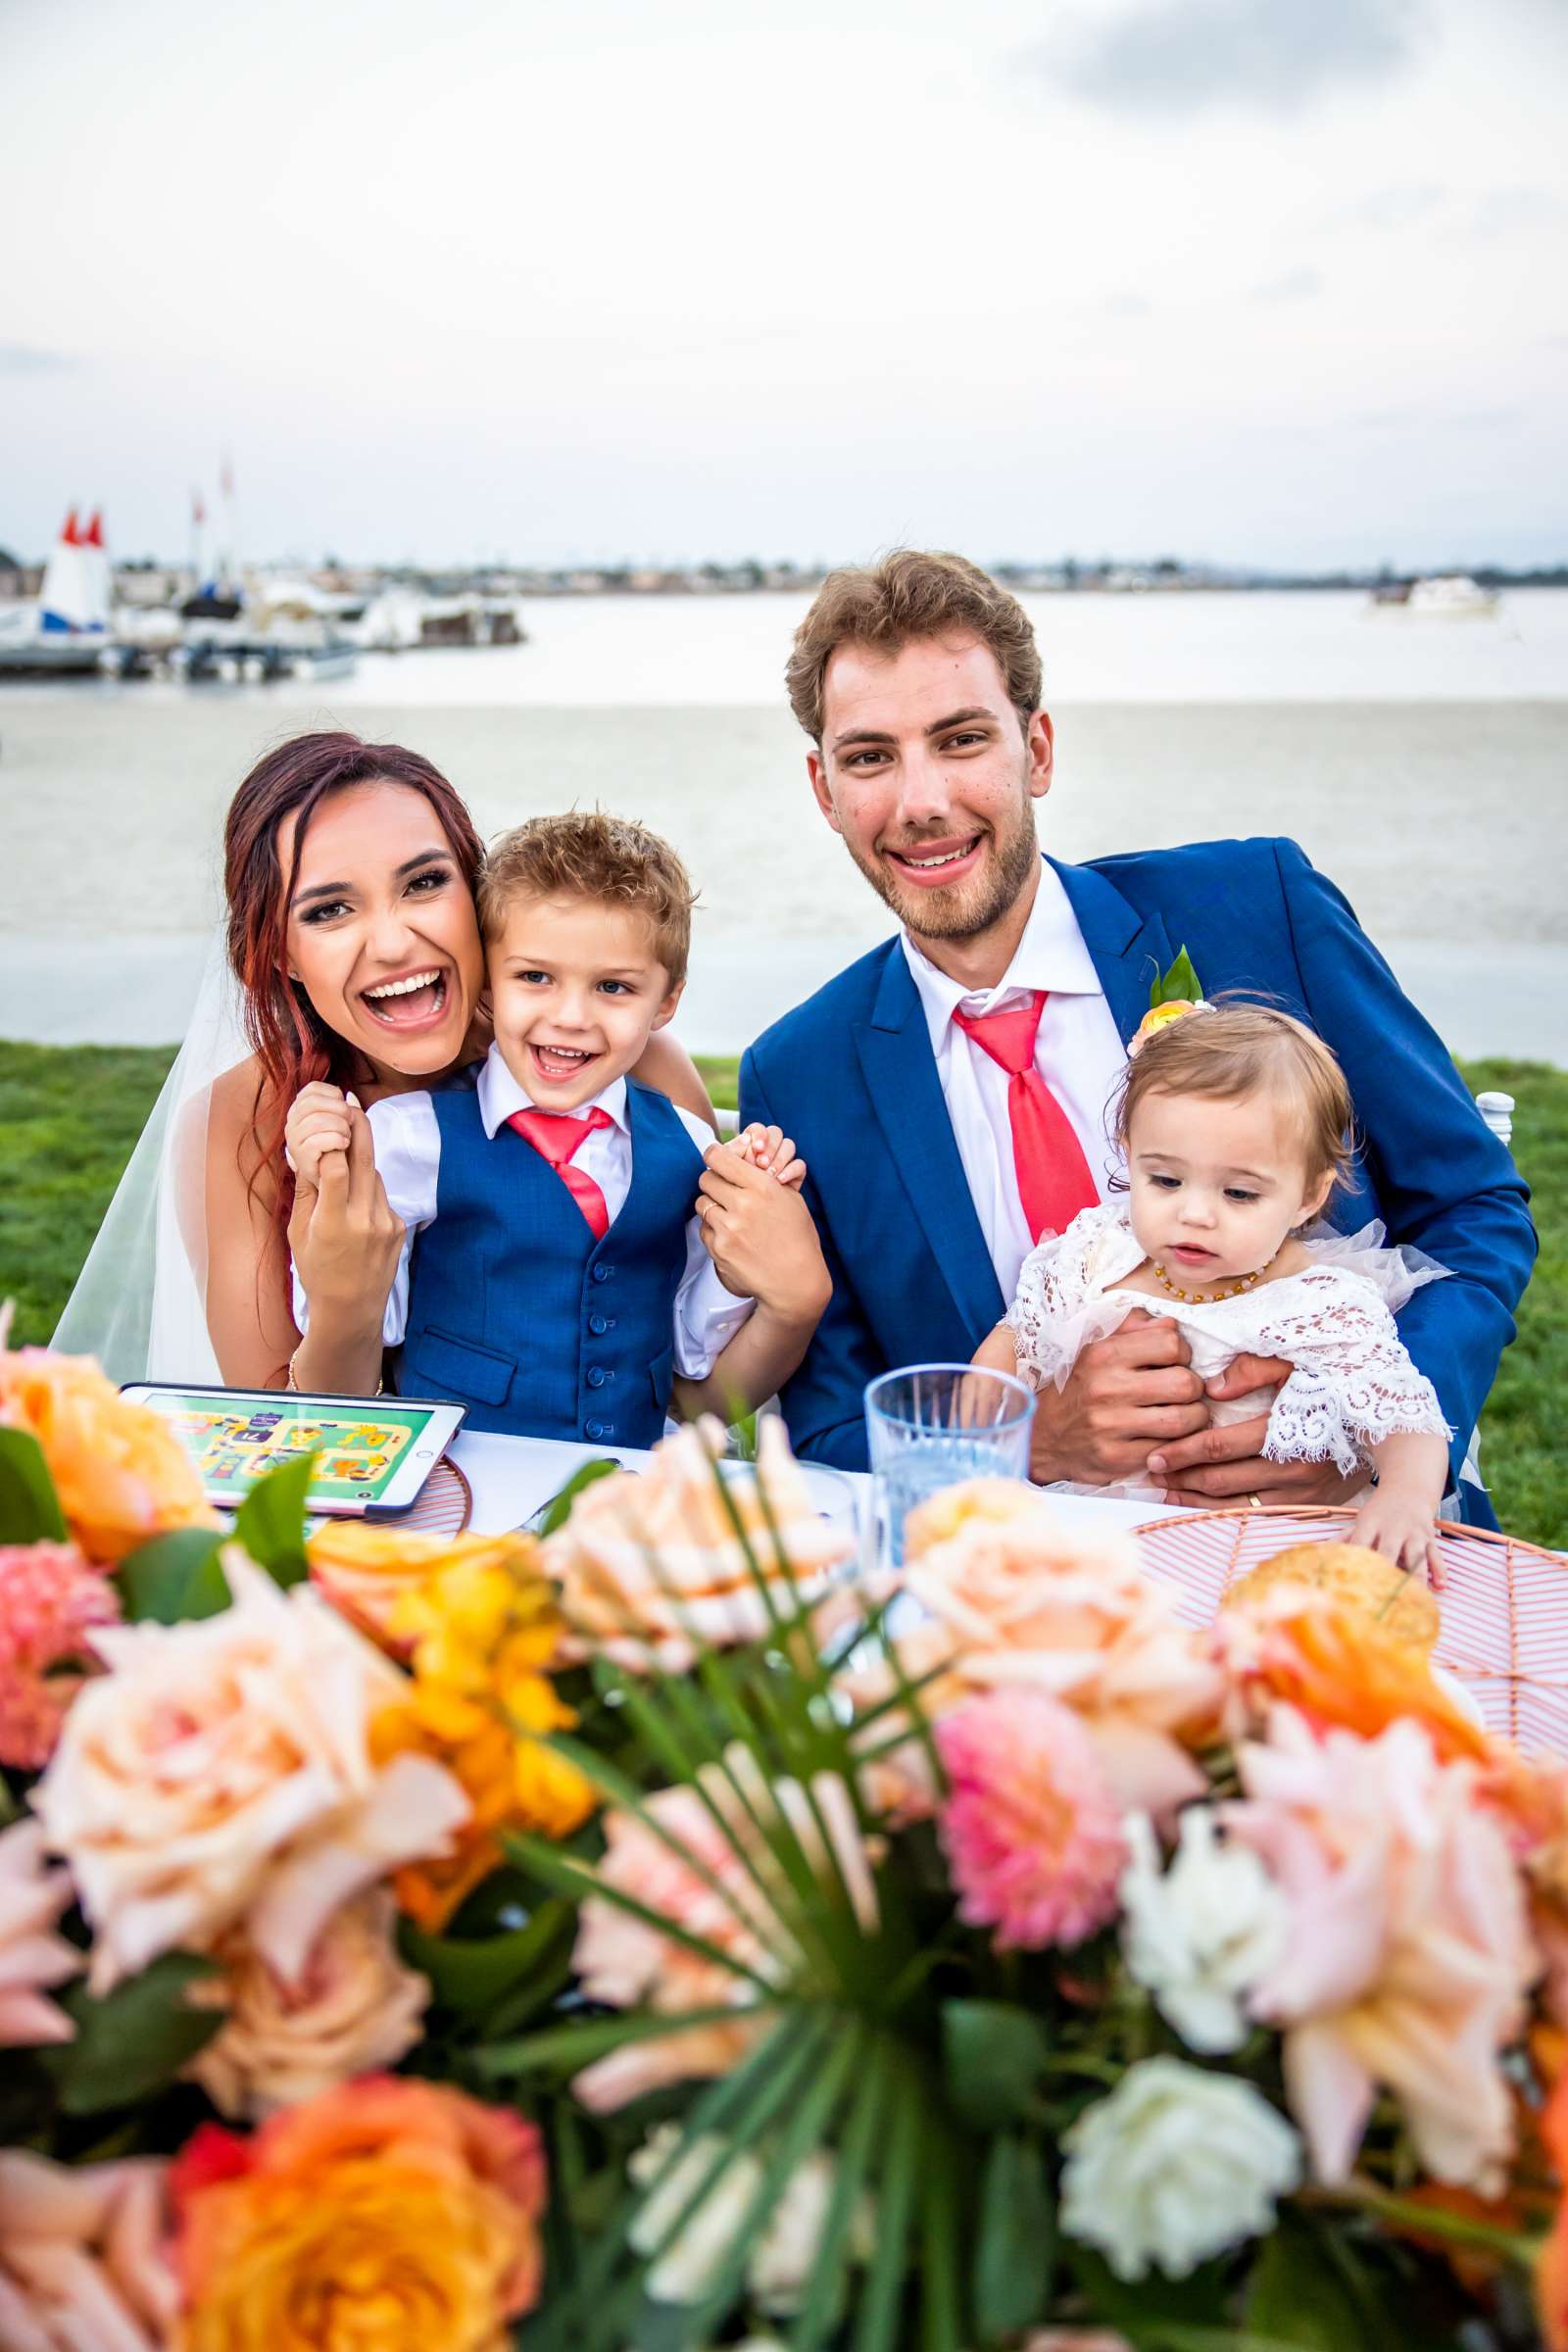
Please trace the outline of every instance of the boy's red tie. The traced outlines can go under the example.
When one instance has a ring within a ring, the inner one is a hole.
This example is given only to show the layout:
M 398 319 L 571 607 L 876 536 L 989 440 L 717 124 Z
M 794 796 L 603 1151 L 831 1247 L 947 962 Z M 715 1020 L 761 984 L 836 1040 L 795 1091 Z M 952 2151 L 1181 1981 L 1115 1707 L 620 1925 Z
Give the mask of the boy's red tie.
M 1032 1240 L 1038 1242 L 1043 1232 L 1063 1232 L 1077 1212 L 1098 1202 L 1099 1194 L 1081 1147 L 1068 1118 L 1034 1064 L 1036 1037 L 1048 991 L 1037 990 L 1019 1006 L 981 1015 L 955 1009 L 953 1020 L 1009 1075 L 1007 1102 L 1020 1200 Z
M 505 1123 L 532 1146 L 558 1173 L 581 1210 L 596 1239 L 603 1239 L 609 1227 L 608 1205 L 602 1189 L 589 1175 L 570 1164 L 573 1156 L 591 1132 L 612 1126 L 613 1120 L 602 1107 L 596 1106 L 580 1117 L 530 1109 L 512 1114 Z

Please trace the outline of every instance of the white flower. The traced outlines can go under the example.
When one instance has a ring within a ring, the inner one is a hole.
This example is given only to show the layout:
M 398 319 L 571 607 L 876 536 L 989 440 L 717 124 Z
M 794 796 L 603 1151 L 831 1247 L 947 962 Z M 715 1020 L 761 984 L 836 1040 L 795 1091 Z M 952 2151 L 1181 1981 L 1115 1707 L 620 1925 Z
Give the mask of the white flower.
M 648 2294 L 660 2302 L 697 2304 L 711 2292 L 764 2177 L 763 2162 L 749 2152 L 735 2153 L 718 2134 L 700 2134 L 647 2198 L 633 2225 L 630 2241 L 640 2253 L 652 2254 L 721 2157 L 724 2166 L 697 2208 L 653 2264 L 646 2281 Z M 780 2192 L 747 2256 L 747 2285 L 757 2305 L 775 2318 L 799 2311 L 833 2209 L 839 2170 L 833 2153 L 819 2148 L 802 2160 Z M 639 2185 L 656 2180 L 681 2141 L 681 2126 L 671 2123 L 660 2126 L 630 2160 L 629 2171 Z M 860 2197 L 851 2224 L 848 2249 L 853 2259 L 867 2260 L 872 2250 L 872 2209 L 869 2197 Z
M 1124 1956 L 1133 1979 L 1151 1991 L 1163 2015 L 1193 2050 L 1209 2055 L 1238 2050 L 1249 2033 L 1243 2000 L 1285 1955 L 1290 1906 L 1255 1855 L 1244 1847 L 1217 1842 L 1214 1816 L 1207 1808 L 1190 1807 L 1181 1816 L 1179 1845 L 1169 1870 L 1161 1877 L 1157 1842 L 1148 1816 L 1130 1816 L 1124 1826 L 1133 1857 L 1120 1882 Z
M 758 2305 L 772 2317 L 791 2316 L 801 2308 L 833 2207 L 838 2185 L 838 2162 L 831 2152 L 818 2148 L 800 2162 L 782 2190 L 763 2234 L 748 2265 L 748 2285 Z M 852 2258 L 864 2262 L 873 2250 L 873 2211 L 870 2198 L 863 2195 L 858 2200 L 849 2229 L 848 2250 Z
M 659 2177 L 683 2138 L 682 2126 L 670 2122 L 658 2128 L 628 2161 L 631 2177 L 641 2185 L 660 2180 L 639 2210 L 628 2235 L 637 2252 L 656 2256 L 644 2280 L 648 2294 L 658 2302 L 699 2304 L 711 2292 L 764 2177 L 761 2163 L 749 2152 L 736 2152 L 717 2134 L 698 2134 L 661 2180 Z M 662 2252 L 657 2250 L 712 2170 L 720 2166 L 710 2187 Z
M 1102 2250 L 1118 2278 L 1137 2280 L 1154 2265 L 1169 2278 L 1185 2277 L 1203 2260 L 1269 2228 L 1276 2198 L 1295 2187 L 1301 2173 L 1298 2135 L 1251 2084 L 1162 2056 L 1134 2065 L 1109 2096 L 1086 2110 L 1063 2137 L 1068 2154 L 1062 2180 L 1060 2219 L 1067 2233 Z

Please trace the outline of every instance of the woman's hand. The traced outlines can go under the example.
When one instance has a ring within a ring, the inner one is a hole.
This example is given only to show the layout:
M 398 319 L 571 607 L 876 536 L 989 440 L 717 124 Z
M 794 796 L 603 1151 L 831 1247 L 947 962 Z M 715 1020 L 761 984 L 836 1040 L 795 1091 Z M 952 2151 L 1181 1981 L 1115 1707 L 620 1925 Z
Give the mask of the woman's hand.
M 814 1327 L 831 1297 L 831 1284 L 812 1218 L 798 1191 L 726 1144 L 709 1148 L 696 1206 L 706 1244 L 725 1287 L 739 1296 L 751 1296 L 779 1319 Z M 793 1146 L 782 1138 L 770 1150 L 770 1165 L 781 1145 L 788 1148 L 786 1166 L 794 1162 Z
M 373 1392 L 378 1384 L 382 1320 L 405 1237 L 405 1226 L 391 1208 L 374 1162 L 371 1130 L 363 1108 L 346 1101 L 347 1147 L 322 1152 L 314 1184 L 301 1171 L 288 1229 L 290 1250 L 311 1309 L 311 1330 L 300 1351 L 299 1384 L 336 1392 Z
M 313 1082 L 300 1091 L 290 1107 L 284 1129 L 285 1156 L 299 1183 L 314 1191 L 318 1188 L 321 1162 L 328 1152 L 348 1154 L 351 1139 L 350 1106 L 359 1107 L 356 1098 L 325 1082 Z

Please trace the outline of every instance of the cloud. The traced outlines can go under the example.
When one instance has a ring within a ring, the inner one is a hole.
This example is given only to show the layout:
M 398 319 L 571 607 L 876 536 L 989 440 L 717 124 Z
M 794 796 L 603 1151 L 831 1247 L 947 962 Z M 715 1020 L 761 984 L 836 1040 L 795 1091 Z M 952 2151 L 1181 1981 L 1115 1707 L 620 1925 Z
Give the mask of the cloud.
M 1520 230 L 1554 226 L 1568 218 L 1568 201 L 1545 189 L 1526 185 L 1486 190 L 1477 203 L 1471 224 L 1473 235 L 1488 240 L 1503 237 Z
M 1129 318 L 1147 317 L 1152 307 L 1145 297 L 1131 292 L 1119 292 L 1107 297 L 1101 307 L 1105 316 Z
M 1388 80 L 1414 62 L 1430 23 L 1430 0 L 1136 0 L 1136 5 L 1107 22 L 1102 11 L 1069 20 L 1064 38 L 1029 48 L 1025 58 L 1042 76 L 1106 109 L 1179 115 L 1211 105 L 1238 104 L 1284 115 L 1299 113 L 1336 84 Z
M 83 364 L 78 356 L 22 344 L 0 342 L 0 376 L 24 376 L 58 373 L 74 370 Z
M 1319 270 L 1301 264 L 1251 288 L 1245 299 L 1254 305 L 1278 305 L 1313 299 L 1323 291 L 1323 281 Z
M 1430 217 L 1445 201 L 1450 192 L 1443 185 L 1434 183 L 1391 187 L 1371 192 L 1359 200 L 1336 209 L 1325 218 L 1324 226 L 1386 229 L 1406 227 Z

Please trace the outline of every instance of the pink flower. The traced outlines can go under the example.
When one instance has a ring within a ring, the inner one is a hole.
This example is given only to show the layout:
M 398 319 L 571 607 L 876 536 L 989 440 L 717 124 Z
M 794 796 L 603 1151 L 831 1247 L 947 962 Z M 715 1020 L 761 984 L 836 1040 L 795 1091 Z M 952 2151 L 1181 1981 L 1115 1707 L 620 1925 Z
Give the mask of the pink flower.
M 1474 1763 L 1440 1763 L 1424 1728 L 1402 1719 L 1369 1741 L 1338 1729 L 1317 1740 L 1301 1716 L 1282 1706 L 1271 1716 L 1268 1741 L 1238 1751 L 1248 1801 L 1224 1808 L 1229 1836 L 1257 1853 L 1291 1903 L 1293 1918 L 1283 1956 L 1251 1996 L 1255 2015 L 1285 2027 L 1285 2086 L 1322 2180 L 1341 2181 L 1349 2172 L 1378 2086 L 1391 2091 L 1405 2114 L 1421 2164 L 1439 2180 L 1489 2191 L 1513 2146 L 1511 2107 L 1497 2056 L 1522 2028 L 1526 1992 L 1541 1965 L 1528 1931 L 1525 1893 L 1500 1821 L 1482 1801 Z
M 63 2042 L 73 2038 L 74 2029 L 69 2019 L 42 1995 L 45 1988 L 56 1987 L 81 1972 L 85 1958 L 53 1930 L 73 1896 L 70 1872 L 43 1868 L 44 1835 L 38 1823 L 24 1819 L 0 1834 L 0 2046 Z
M 1115 1914 L 1118 1879 L 1130 1858 L 1115 1805 L 1088 1731 L 1066 1707 L 1033 1690 L 1005 1690 L 944 1715 L 935 1727 L 935 1738 L 952 1788 L 940 1816 L 940 1833 L 960 1897 L 959 1914 L 969 1926 L 995 1926 L 997 1948 L 1078 1944 Z
M 166 2250 L 166 2163 L 147 2158 L 68 2167 L 23 2150 L 0 2150 L 0 2343 L 10 2352 L 160 2352 L 172 2342 L 179 2293 Z
M 119 1621 L 120 1607 L 114 1589 L 72 1544 L 39 1543 L 28 1545 L 0 1546 L 0 1764 L 29 1771 L 41 1770 L 52 1752 L 64 1714 L 81 1680 L 78 1664 L 87 1657 L 90 1629 Z
M 789 1823 L 808 1862 L 832 1895 L 843 1882 L 861 1927 L 872 1928 L 878 1915 L 870 1861 L 843 1780 L 823 1773 L 810 1784 L 815 1813 L 804 1787 L 792 1780 L 764 1781 L 750 1752 L 736 1744 L 726 1754 L 727 1773 L 712 1765 L 703 1768 L 704 1786 L 724 1826 L 694 1787 L 677 1786 L 650 1795 L 638 1815 L 614 1809 L 604 1817 L 607 1850 L 599 1868 L 600 1880 L 710 1947 L 710 1954 L 693 1950 L 604 1896 L 589 1896 L 581 1907 L 574 1962 L 585 1995 L 614 2008 L 648 2007 L 673 2016 L 692 2009 L 734 2008 L 736 2016 L 631 2042 L 575 2078 L 574 2093 L 598 2112 L 612 2111 L 662 2084 L 724 2074 L 745 2054 L 759 2032 L 758 2006 L 771 1982 L 801 1982 L 808 1965 L 790 1922 L 794 1908 L 763 1832 L 770 1812 Z
M 1023 1689 L 1059 1700 L 1087 1725 L 1117 1805 L 1168 1823 L 1181 1804 L 1205 1792 L 1207 1784 L 1189 1749 L 1213 1729 L 1223 1692 L 1223 1677 L 1201 1642 L 1176 1622 L 1167 1592 L 1145 1575 L 1130 1537 L 1085 1535 L 1063 1523 L 1049 1497 L 1018 1482 L 982 1478 L 944 1491 L 909 1514 L 904 1586 L 928 1615 L 898 1642 L 900 1659 L 911 1681 L 950 1666 L 922 1694 L 928 1716 L 985 1692 Z M 922 1744 L 913 1742 L 881 1760 L 867 1785 L 875 1802 L 905 1817 L 931 1801 Z M 878 1665 L 850 1679 L 851 1695 L 863 1705 L 888 1698 L 897 1686 L 890 1665 Z M 876 1723 L 871 1739 L 884 1749 L 897 1720 Z

